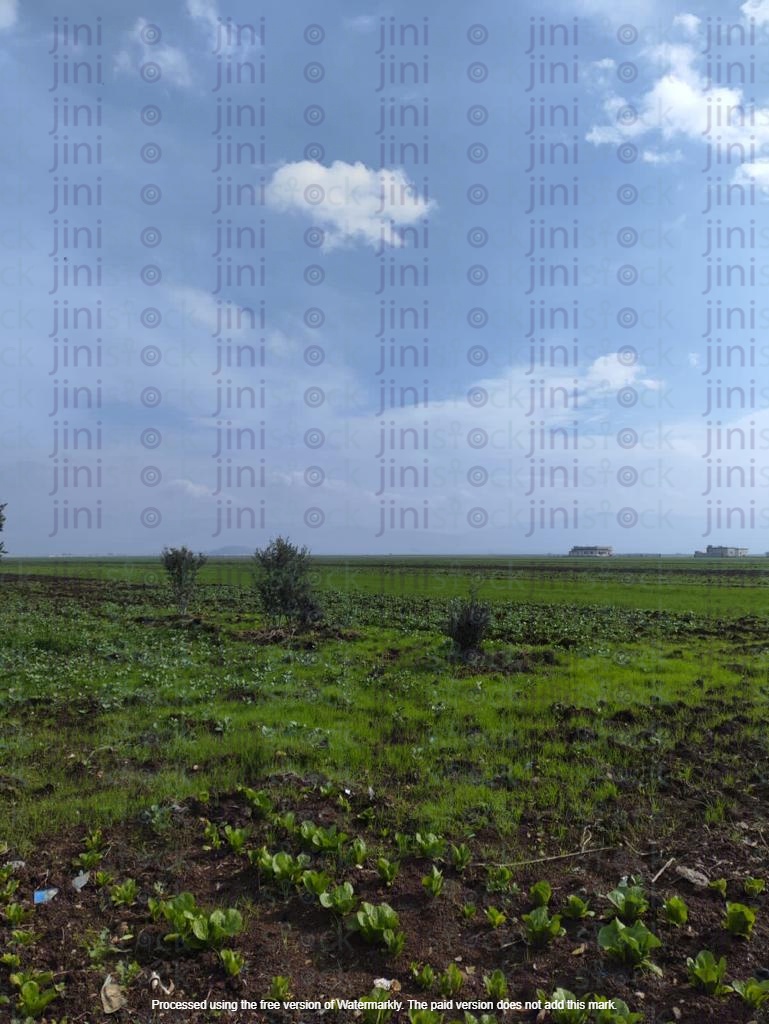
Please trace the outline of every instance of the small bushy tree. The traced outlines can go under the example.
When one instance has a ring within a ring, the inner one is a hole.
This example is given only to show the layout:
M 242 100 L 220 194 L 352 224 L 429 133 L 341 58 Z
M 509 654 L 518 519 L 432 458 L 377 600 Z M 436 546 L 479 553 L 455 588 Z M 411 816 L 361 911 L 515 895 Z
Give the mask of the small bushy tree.
M 0 533 L 3 530 L 5 523 L 6 518 L 4 512 L 5 508 L 7 507 L 5 503 L 0 506 Z M 5 545 L 0 541 L 0 557 L 6 553 Z
M 489 626 L 491 615 L 490 606 L 478 599 L 477 592 L 473 589 L 467 599 L 457 599 L 451 602 L 445 627 L 445 633 L 453 642 L 457 653 L 465 660 L 481 651 L 482 643 Z
M 263 549 L 257 549 L 254 556 L 255 566 L 255 586 L 263 612 L 273 623 L 290 622 L 304 627 L 321 618 L 321 611 L 314 595 L 310 573 L 310 551 L 305 547 L 298 547 L 279 535 Z
M 201 553 L 196 555 L 189 549 L 184 546 L 180 548 L 164 548 L 161 554 L 161 560 L 167 575 L 169 584 L 180 615 L 184 615 L 196 588 L 196 579 L 198 571 L 207 561 L 206 556 Z

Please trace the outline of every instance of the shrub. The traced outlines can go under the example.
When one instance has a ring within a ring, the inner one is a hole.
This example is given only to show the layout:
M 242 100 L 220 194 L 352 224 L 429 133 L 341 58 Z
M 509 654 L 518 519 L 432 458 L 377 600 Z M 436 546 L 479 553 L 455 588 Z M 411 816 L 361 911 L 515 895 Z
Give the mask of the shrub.
M 186 614 L 187 609 L 195 590 L 198 570 L 207 562 L 206 556 L 201 553 L 196 555 L 189 549 L 184 546 L 180 548 L 164 548 L 161 554 L 161 561 L 167 575 L 169 585 L 180 616 Z
M 445 633 L 452 641 L 459 656 L 466 659 L 480 652 L 491 618 L 491 610 L 489 605 L 479 600 L 475 589 L 472 589 L 468 598 L 455 600 L 450 604 L 448 616 L 445 626 Z
M 321 618 L 321 611 L 313 593 L 310 577 L 310 553 L 306 547 L 299 548 L 288 540 L 279 536 L 262 549 L 257 549 L 254 556 L 256 567 L 254 583 L 263 612 L 274 623 L 290 622 L 306 627 Z
M 6 519 L 4 511 L 8 504 L 2 504 L 0 507 L 0 533 L 3 530 Z M 5 545 L 0 541 L 0 557 L 6 553 Z

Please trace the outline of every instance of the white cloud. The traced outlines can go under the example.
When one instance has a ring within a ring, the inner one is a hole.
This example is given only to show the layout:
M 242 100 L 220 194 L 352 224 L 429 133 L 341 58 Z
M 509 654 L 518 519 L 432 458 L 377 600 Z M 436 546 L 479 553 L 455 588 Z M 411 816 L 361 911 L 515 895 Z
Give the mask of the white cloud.
M 160 66 L 164 80 L 185 88 L 192 85 L 192 75 L 186 55 L 179 49 L 162 43 L 149 45 L 143 41 L 142 32 L 148 24 L 147 19 L 139 18 L 129 36 L 130 48 L 121 50 L 116 53 L 114 63 L 115 70 L 120 73 L 134 73 L 141 63 L 152 61 Z
M 680 150 L 664 152 L 652 149 L 646 149 L 642 151 L 641 158 L 643 162 L 656 165 L 664 165 L 683 161 L 683 155 Z
M 216 0 L 186 0 L 186 6 L 188 14 L 194 19 L 210 26 L 215 32 L 218 27 L 218 23 L 219 13 Z
M 640 363 L 628 363 L 620 353 L 609 353 L 598 358 L 587 368 L 582 385 L 588 399 L 602 397 L 623 387 L 638 385 L 650 390 L 661 390 L 662 382 L 656 379 L 643 377 L 645 369 Z
M 624 121 L 621 112 L 628 102 L 616 94 L 610 95 L 603 101 L 608 123 L 593 126 L 587 134 L 586 139 L 596 145 L 613 144 L 654 134 L 667 141 L 680 138 L 706 145 L 717 135 L 723 147 L 737 143 L 743 145 L 747 155 L 749 144 L 754 143 L 756 153 L 769 146 L 769 108 L 754 108 L 754 100 L 745 101 L 741 89 L 713 85 L 697 68 L 702 56 L 692 45 L 664 43 L 645 50 L 643 56 L 660 68 L 662 73 L 641 97 L 631 102 L 635 115 Z M 742 178 L 755 172 L 764 181 L 769 169 L 763 159 L 753 163 L 745 162 L 737 168 L 736 177 Z M 670 163 L 679 161 L 679 153 L 662 152 L 650 146 L 642 158 L 649 163 Z M 748 122 L 744 127 L 738 123 L 741 118 Z
M 16 23 L 18 18 L 18 0 L 0 0 L 0 29 L 5 29 L 13 27 Z
M 746 19 L 753 18 L 756 24 L 760 26 L 769 23 L 769 0 L 748 0 L 739 8 Z
M 742 184 L 748 184 L 753 180 L 763 191 L 769 184 L 769 158 L 764 157 L 756 160 L 754 163 L 745 163 L 738 166 L 734 176 L 735 183 Z
M 437 206 L 433 200 L 426 202 L 401 169 L 376 171 L 359 162 L 354 164 L 336 160 L 330 167 L 308 160 L 287 164 L 277 170 L 267 188 L 267 202 L 273 209 L 304 214 L 325 233 L 323 248 L 327 251 L 343 246 L 361 243 L 377 247 L 386 221 L 393 221 L 393 231 L 417 223 Z
M 681 27 L 689 36 L 695 36 L 699 30 L 701 23 L 701 19 L 695 15 L 690 13 L 683 13 L 674 17 L 673 24 L 676 27 Z

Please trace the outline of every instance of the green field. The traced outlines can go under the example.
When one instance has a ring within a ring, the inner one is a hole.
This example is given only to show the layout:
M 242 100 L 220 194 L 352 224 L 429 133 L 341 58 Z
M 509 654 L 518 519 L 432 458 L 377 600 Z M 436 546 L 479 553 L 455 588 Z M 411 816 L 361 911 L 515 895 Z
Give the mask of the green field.
M 639 852 L 677 850 L 696 840 L 701 859 L 733 863 L 732 875 L 748 872 L 746 834 L 763 836 L 769 792 L 769 569 L 764 560 L 725 563 L 688 559 L 612 559 L 610 563 L 565 559 L 315 559 L 312 572 L 326 621 L 308 632 L 269 629 L 257 606 L 248 559 L 213 560 L 205 567 L 191 614 L 179 617 L 170 603 L 157 559 L 46 560 L 8 559 L 2 562 L 0 640 L 0 841 L 15 859 L 72 855 L 86 834 L 100 828 L 145 851 L 144 866 L 174 857 L 181 840 L 168 834 L 177 809 L 186 804 L 212 820 L 231 821 L 239 784 L 263 791 L 284 814 L 302 799 L 349 834 L 357 831 L 375 853 L 394 858 L 394 836 L 432 833 L 471 847 L 473 864 L 526 861 L 596 848 Z M 451 599 L 466 596 L 473 585 L 492 608 L 484 654 L 468 664 L 456 658 L 443 630 Z M 673 957 L 669 975 L 685 985 L 687 940 Z M 283 833 L 268 822 L 255 840 L 275 846 Z M 551 981 L 571 978 L 553 964 Z M 618 986 L 615 992 L 632 994 L 632 978 Z M 408 956 L 398 968 L 407 979 Z M 756 934 L 769 935 L 763 918 Z

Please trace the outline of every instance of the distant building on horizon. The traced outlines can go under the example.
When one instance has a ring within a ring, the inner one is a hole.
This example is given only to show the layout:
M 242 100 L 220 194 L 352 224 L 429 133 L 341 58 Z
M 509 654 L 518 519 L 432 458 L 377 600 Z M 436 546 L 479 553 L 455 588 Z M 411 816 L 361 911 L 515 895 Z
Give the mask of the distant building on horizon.
M 573 546 L 569 552 L 569 556 L 588 557 L 609 557 L 613 556 L 613 547 L 609 546 Z
M 705 551 L 695 551 L 694 557 L 709 558 L 723 558 L 746 557 L 749 549 L 736 547 L 708 545 Z

